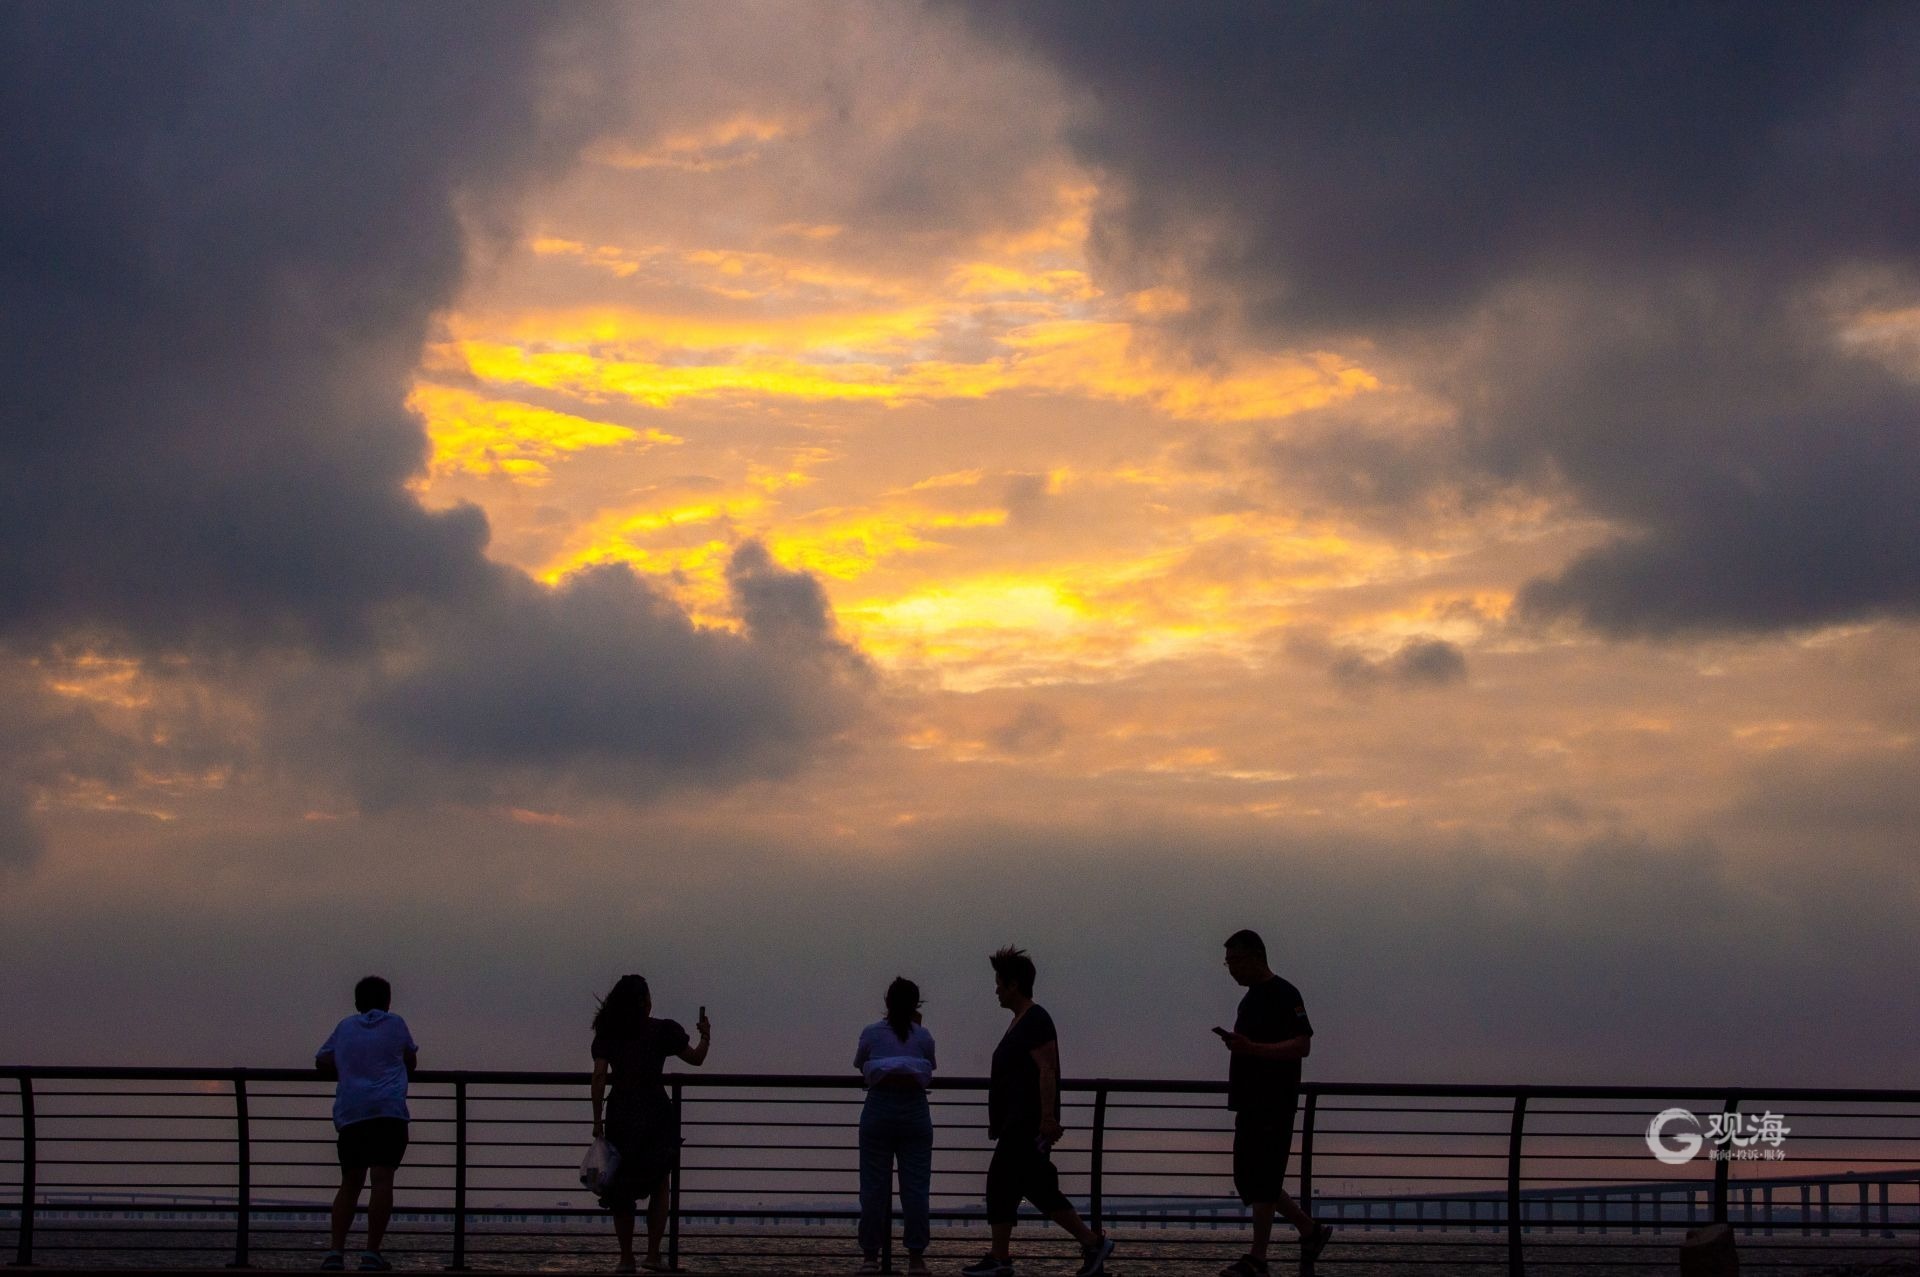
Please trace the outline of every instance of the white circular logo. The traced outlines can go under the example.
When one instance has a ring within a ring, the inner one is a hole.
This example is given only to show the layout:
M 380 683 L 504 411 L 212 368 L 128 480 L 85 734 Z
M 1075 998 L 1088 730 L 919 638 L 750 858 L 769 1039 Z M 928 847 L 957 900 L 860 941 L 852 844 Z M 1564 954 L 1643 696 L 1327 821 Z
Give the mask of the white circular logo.
M 1703 1147 L 1704 1141 L 1699 1131 L 1699 1122 L 1690 1111 L 1680 1108 L 1670 1108 L 1659 1113 L 1648 1126 L 1645 1136 L 1648 1147 L 1657 1159 L 1669 1165 L 1680 1165 L 1692 1160 Z M 1668 1134 L 1665 1128 L 1675 1124 L 1683 1124 L 1693 1129 Z

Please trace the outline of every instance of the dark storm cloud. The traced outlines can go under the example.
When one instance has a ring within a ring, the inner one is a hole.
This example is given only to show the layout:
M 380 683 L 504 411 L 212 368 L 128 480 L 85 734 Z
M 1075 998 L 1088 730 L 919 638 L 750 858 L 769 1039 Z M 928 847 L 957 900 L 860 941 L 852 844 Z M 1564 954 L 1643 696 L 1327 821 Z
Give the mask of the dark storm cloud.
M 1290 345 L 1378 337 L 1444 387 L 1462 413 L 1461 458 L 1496 476 L 1532 467 L 1617 523 L 1624 535 L 1526 595 L 1534 615 L 1572 614 L 1614 633 L 1808 625 L 1920 606 L 1912 509 L 1920 505 L 1915 389 L 1838 348 L 1832 315 L 1810 314 L 1845 281 L 1878 284 L 1884 301 L 1910 305 L 1920 247 L 1919 18 L 1910 7 L 1524 5 L 1169 9 L 1123 2 L 1089 11 L 1029 5 L 992 10 L 992 26 L 1019 31 L 1096 100 L 1078 145 L 1108 175 L 1092 241 L 1105 273 L 1130 285 L 1184 280 L 1196 296 L 1196 336 L 1210 324 Z M 1405 451 L 1353 448 L 1347 462 L 1382 473 L 1356 483 L 1349 463 L 1329 471 L 1361 496 L 1426 495 L 1405 473 Z M 1489 331 L 1521 341 L 1540 324 L 1567 338 L 1555 357 L 1515 366 Z
M 591 133 L 618 41 L 603 36 L 612 11 L 592 5 L 475 8 L 447 5 L 27 5 L 0 11 L 0 302 L 0 641 L 25 656 L 76 643 L 148 659 L 299 661 L 311 653 L 345 686 L 373 687 L 395 698 L 365 714 L 393 734 L 392 749 L 444 758 L 501 758 L 553 770 L 582 755 L 624 754 L 680 769 L 805 733 L 831 718 L 797 708 L 829 698 L 816 667 L 829 642 L 818 588 L 747 555 L 733 580 L 749 626 L 745 639 L 706 633 L 622 571 L 602 571 L 553 594 L 486 559 L 487 521 L 473 506 L 428 512 L 405 487 L 426 460 L 426 435 L 402 404 L 432 316 L 456 297 L 472 239 L 497 240 L 511 230 L 515 198 L 534 180 L 561 172 Z M 0 812 L 13 822 L 39 781 L 18 767 L 0 791 Z M 480 703 L 490 688 L 527 716 L 514 730 Z M 644 727 L 619 721 L 658 709 L 667 719 Z
M 553 590 L 515 579 L 485 608 L 457 619 L 457 633 L 432 633 L 417 665 L 375 682 L 361 705 L 362 719 L 418 759 L 499 768 L 642 768 L 656 773 L 726 777 L 783 769 L 797 760 L 799 748 L 843 723 L 866 666 L 836 635 L 814 578 L 779 569 L 756 542 L 735 551 L 728 574 L 745 633 L 701 627 L 624 566 L 610 565 L 578 573 Z M 400 787 L 412 788 L 411 768 L 399 768 Z

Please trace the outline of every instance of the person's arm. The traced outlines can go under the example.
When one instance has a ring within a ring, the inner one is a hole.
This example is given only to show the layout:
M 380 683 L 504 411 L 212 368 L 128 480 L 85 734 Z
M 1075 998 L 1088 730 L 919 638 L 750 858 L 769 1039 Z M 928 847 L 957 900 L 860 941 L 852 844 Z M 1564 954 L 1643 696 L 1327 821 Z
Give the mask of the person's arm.
M 314 1058 L 315 1067 L 321 1077 L 327 1080 L 338 1080 L 336 1053 L 337 1029 L 317 1051 Z
M 1031 1053 L 1039 1072 L 1040 1124 L 1039 1134 L 1050 1143 L 1059 1141 L 1065 1131 L 1059 1119 L 1059 1064 L 1058 1041 L 1054 1039 L 1034 1048 Z
M 1228 1033 L 1222 1038 L 1230 1052 L 1271 1060 L 1302 1060 L 1310 1056 L 1312 1033 L 1303 1034 L 1278 1042 L 1266 1043 L 1256 1042 L 1239 1033 Z
M 409 1079 L 413 1078 L 418 1069 L 418 1055 L 416 1047 L 410 1045 L 403 1050 L 403 1061 L 406 1073 Z
M 853 1066 L 856 1071 L 863 1071 L 865 1064 L 871 1055 L 871 1047 L 864 1030 L 857 1044 L 856 1052 L 853 1062 Z
M 699 1036 L 698 1041 L 681 1050 L 677 1057 L 689 1064 L 697 1067 L 703 1064 L 710 1048 L 710 1021 L 703 1011 L 696 1025 Z
M 598 1139 L 604 1136 L 603 1112 L 609 1066 L 607 1059 L 595 1057 L 593 1064 L 590 1092 L 592 1119 L 592 1138 Z

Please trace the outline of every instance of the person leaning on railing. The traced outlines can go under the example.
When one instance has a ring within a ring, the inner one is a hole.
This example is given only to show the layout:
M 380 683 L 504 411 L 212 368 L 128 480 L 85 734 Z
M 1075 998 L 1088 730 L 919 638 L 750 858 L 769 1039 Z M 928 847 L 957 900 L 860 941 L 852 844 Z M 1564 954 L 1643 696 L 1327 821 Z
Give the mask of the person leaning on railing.
M 896 976 L 885 993 L 886 1017 L 867 1026 L 859 1036 L 854 1062 L 868 1090 L 859 1125 L 860 1210 L 859 1241 L 864 1256 L 861 1272 L 880 1272 L 879 1254 L 888 1225 L 887 1208 L 893 1164 L 897 1157 L 909 1275 L 929 1272 L 923 1256 L 930 1239 L 930 1182 L 933 1127 L 926 1093 L 936 1064 L 934 1038 L 921 1022 L 919 987 L 912 981 Z
M 653 1018 L 649 985 L 641 975 L 623 975 L 601 1002 L 593 1020 L 591 1100 L 594 1138 L 606 1137 L 619 1154 L 619 1165 L 599 1196 L 601 1205 L 612 1212 L 620 1251 L 619 1272 L 635 1272 L 633 1241 L 637 1201 L 648 1198 L 646 1269 L 661 1272 L 666 1266 L 659 1253 L 668 1211 L 668 1180 L 680 1142 L 678 1117 L 661 1079 L 665 1061 L 671 1057 L 699 1067 L 708 1055 L 711 1028 L 703 1007 L 697 1021 L 698 1043 L 691 1042 L 683 1026 L 672 1020 Z

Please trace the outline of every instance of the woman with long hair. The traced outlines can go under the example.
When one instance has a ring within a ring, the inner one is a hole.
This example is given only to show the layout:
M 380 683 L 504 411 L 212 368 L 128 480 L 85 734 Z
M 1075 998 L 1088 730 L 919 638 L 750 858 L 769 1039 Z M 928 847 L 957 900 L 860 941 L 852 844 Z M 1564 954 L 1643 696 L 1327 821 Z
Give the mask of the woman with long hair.
M 885 994 L 886 1016 L 861 1032 L 853 1065 L 862 1072 L 867 1094 L 860 1121 L 860 1204 L 859 1242 L 864 1256 L 861 1272 L 879 1272 L 879 1253 L 884 1242 L 893 1163 L 897 1160 L 909 1274 L 927 1274 L 924 1252 L 930 1238 L 929 1205 L 933 1131 L 927 1093 L 936 1063 L 934 1039 L 921 1023 L 919 989 L 915 982 L 896 976 Z
M 697 1067 L 705 1061 L 710 1043 L 710 1024 L 703 1007 L 697 1022 L 698 1042 L 692 1043 L 683 1027 L 675 1021 L 653 1018 L 649 986 L 640 974 L 623 975 L 600 1002 L 593 1020 L 591 1100 L 594 1138 L 607 1137 L 619 1154 L 617 1170 L 598 1198 L 613 1214 L 620 1250 L 619 1273 L 635 1272 L 633 1239 L 638 1200 L 648 1198 L 646 1258 L 641 1265 L 650 1271 L 664 1271 L 660 1250 L 668 1208 L 668 1180 L 681 1141 L 677 1117 L 662 1081 L 663 1063 L 673 1057 Z

